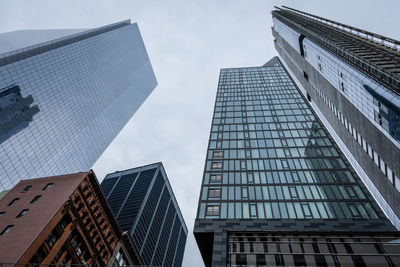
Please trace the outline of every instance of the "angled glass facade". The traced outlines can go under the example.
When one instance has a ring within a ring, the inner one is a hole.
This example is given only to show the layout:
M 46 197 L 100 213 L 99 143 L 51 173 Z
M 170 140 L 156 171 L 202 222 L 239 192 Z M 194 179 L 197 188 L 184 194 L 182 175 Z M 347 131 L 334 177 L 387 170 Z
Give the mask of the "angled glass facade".
M 102 189 L 122 231 L 128 231 L 131 235 L 142 260 L 146 265 L 157 266 L 181 266 L 187 237 L 187 229 L 163 167 L 161 163 L 154 164 L 109 174 L 106 176 L 101 185 Z
M 399 72 L 400 62 L 399 49 L 400 41 L 396 40 L 324 18 L 286 7 L 277 7 L 272 12 L 273 27 L 272 32 L 275 39 L 275 47 L 288 68 L 301 86 L 312 100 L 313 108 L 328 127 L 329 131 L 335 138 L 348 159 L 352 164 L 369 190 L 393 224 L 400 229 L 400 161 L 400 77 Z
M 5 189 L 10 188 L 18 182 L 21 177 L 27 178 L 40 177 L 89 170 L 92 166 L 156 86 L 157 82 L 137 25 L 126 21 L 94 29 L 82 31 L 53 40 L 0 54 L 0 188 Z
M 339 218 L 379 218 L 359 183 L 351 172 L 326 131 L 307 105 L 282 67 L 273 67 L 268 69 L 259 68 L 227 69 L 221 70 L 220 80 L 207 160 L 200 204 L 199 218 L 223 218 L 236 219 L 262 218 L 274 219 L 289 218 L 295 219 L 312 218 L 318 219 Z M 234 101 L 244 94 L 249 94 L 242 100 Z
M 241 236 L 243 232 L 260 232 L 266 234 L 277 231 L 296 232 L 319 231 L 366 232 L 374 230 L 391 231 L 395 229 L 379 208 L 332 138 L 281 63 L 278 58 L 274 58 L 262 67 L 221 69 L 199 203 L 194 233 L 206 266 L 243 266 L 243 264 L 254 264 L 248 245 L 242 251 L 227 247 L 232 236 Z M 249 261 L 238 264 L 235 259 L 245 259 Z M 279 262 L 269 261 L 267 265 L 279 265 Z

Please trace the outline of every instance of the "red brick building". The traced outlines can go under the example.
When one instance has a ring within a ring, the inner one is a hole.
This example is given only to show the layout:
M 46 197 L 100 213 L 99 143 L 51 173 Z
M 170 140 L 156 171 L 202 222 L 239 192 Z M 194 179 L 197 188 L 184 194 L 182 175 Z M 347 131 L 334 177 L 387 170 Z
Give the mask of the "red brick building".
M 17 263 L 21 264 L 30 263 L 55 264 L 92 264 L 98 266 L 105 266 L 113 255 L 122 235 L 103 194 L 93 171 L 21 181 L 0 200 L 0 263 Z

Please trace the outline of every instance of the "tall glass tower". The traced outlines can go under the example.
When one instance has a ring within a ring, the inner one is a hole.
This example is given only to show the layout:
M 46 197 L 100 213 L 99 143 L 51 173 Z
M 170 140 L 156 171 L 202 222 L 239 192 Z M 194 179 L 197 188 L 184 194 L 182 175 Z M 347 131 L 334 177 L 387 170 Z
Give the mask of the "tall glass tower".
M 385 213 L 396 227 L 400 229 L 400 155 L 400 42 L 393 39 L 320 17 L 286 7 L 277 8 L 272 12 L 273 22 L 273 35 L 275 39 L 275 47 L 300 86 L 304 89 L 313 108 L 324 122 L 344 153 Z
M 162 163 L 157 163 L 131 169 L 108 174 L 101 184 L 102 189 L 120 227 L 123 232 L 127 231 L 132 238 L 134 244 L 143 262 L 147 266 L 153 266 L 180 267 L 182 263 L 188 231 L 164 169 Z
M 206 266 L 348 266 L 361 266 L 370 262 L 389 265 L 400 260 L 400 245 L 390 246 L 390 242 L 400 236 L 381 210 L 300 91 L 278 58 L 274 58 L 263 66 L 242 68 L 221 69 L 198 209 L 194 230 L 194 234 Z
M 6 48 L 1 48 L 0 61 L 0 190 L 10 188 L 18 182 L 21 177 L 28 178 L 49 176 L 89 170 L 92 166 L 153 90 L 157 84 L 155 76 L 137 25 L 125 20 L 117 23 L 94 29 L 84 30 L 22 31 L 0 35 L 1 45 L 9 44 Z M 28 46 L 21 48 L 21 40 L 25 40 Z

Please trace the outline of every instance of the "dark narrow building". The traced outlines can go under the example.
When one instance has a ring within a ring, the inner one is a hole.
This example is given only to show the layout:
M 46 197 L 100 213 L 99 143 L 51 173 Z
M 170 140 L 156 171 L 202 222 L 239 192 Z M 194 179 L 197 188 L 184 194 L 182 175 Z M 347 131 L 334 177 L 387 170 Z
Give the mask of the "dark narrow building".
M 368 189 L 384 212 L 395 226 L 400 230 L 400 92 L 400 41 L 307 13 L 285 7 L 277 8 L 272 13 L 274 42 L 276 49 L 291 73 L 305 91 L 314 110 L 323 121 Z
M 198 209 L 194 230 L 194 234 L 206 266 L 374 266 L 378 264 L 392 266 L 400 261 L 400 246 L 394 242 L 400 235 L 386 217 L 322 123 L 277 57 L 262 66 L 253 67 L 221 69 Z
M 153 164 L 108 174 L 101 184 L 102 189 L 122 231 L 127 231 L 131 237 L 138 252 L 145 265 L 158 266 L 181 266 L 187 237 L 187 228 L 170 185 L 165 171 L 161 163 Z

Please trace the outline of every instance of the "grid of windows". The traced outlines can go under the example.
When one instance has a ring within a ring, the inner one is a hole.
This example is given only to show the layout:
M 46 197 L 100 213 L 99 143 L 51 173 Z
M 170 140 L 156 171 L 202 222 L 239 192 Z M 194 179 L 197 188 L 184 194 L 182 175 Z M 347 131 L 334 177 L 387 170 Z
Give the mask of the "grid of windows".
M 228 258 L 229 266 L 235 267 L 244 266 L 355 266 L 395 266 L 400 260 L 400 245 L 396 244 L 397 234 L 380 235 L 354 234 L 343 235 L 330 233 L 312 234 L 303 233 L 299 235 L 270 233 L 262 232 L 264 233 L 229 233 L 228 242 Z
M 152 165 L 145 166 L 106 175 L 101 186 L 120 226 L 123 231 L 129 231 L 142 260 L 146 265 L 167 266 L 180 266 L 182 260 L 184 247 L 180 244 L 186 241 L 187 233 L 187 229 L 175 199 L 164 170 L 160 162 Z
M 372 161 L 390 181 L 397 190 L 400 191 L 400 178 L 392 170 L 381 157 L 374 149 L 359 132 L 349 121 L 345 115 L 340 110 L 326 95 L 316 84 L 310 83 L 312 88 L 316 93 L 330 109 L 358 143 L 369 156 Z M 376 105 L 381 105 L 378 101 Z
M 330 50 L 312 36 L 325 36 L 327 43 L 336 45 L 337 37 L 331 34 L 327 36 L 317 30 L 316 35 L 304 32 L 301 38 L 294 41 L 300 34 L 301 29 L 295 27 L 289 21 L 281 20 L 278 16 L 274 16 L 274 25 L 273 34 L 277 38 L 276 47 L 291 69 L 295 71 L 299 79 L 302 71 L 310 67 L 315 69 L 309 71 L 313 73 L 311 79 L 305 79 L 306 87 L 316 91 L 318 98 L 315 103 L 324 113 L 328 108 L 332 113 L 326 113 L 328 123 L 344 142 L 346 153 L 349 153 L 349 159 L 363 174 L 362 178 L 370 191 L 394 224 L 398 225 L 396 206 L 398 195 L 393 189 L 400 191 L 399 169 L 397 152 L 400 145 L 400 109 L 400 96 L 393 91 L 388 84 L 382 83 L 382 79 L 376 79 L 366 74 L 363 68 L 369 64 L 353 65 L 354 61 L 349 62 L 340 56 L 340 52 Z M 362 52 L 359 57 L 372 59 L 377 64 L 384 68 L 392 68 L 388 62 L 382 58 L 386 49 L 369 53 Z M 361 43 L 344 49 L 349 49 L 356 54 L 365 49 Z M 392 184 L 393 188 L 388 187 L 387 180 L 381 180 L 380 175 L 376 175 L 376 168 L 370 164 L 373 163 Z M 343 132 L 345 128 L 361 147 L 354 146 L 355 142 L 348 139 L 348 135 Z M 311 23 L 304 27 L 311 31 L 316 30 Z M 366 160 L 359 147 L 363 149 L 366 154 L 370 157 L 370 161 Z M 326 82 L 330 84 L 338 90 L 333 90 Z M 356 108 L 360 113 L 350 112 Z M 333 113 L 337 119 L 330 117 Z M 366 124 L 364 118 L 371 122 Z M 337 122 L 341 123 L 344 127 L 343 129 Z M 353 42 L 355 38 L 349 38 Z M 384 135 L 381 141 L 382 136 L 379 131 Z M 370 130 L 371 127 L 376 129 Z
M 221 70 L 202 188 L 198 214 L 199 219 L 330 219 L 370 219 L 379 218 L 376 208 L 370 201 L 369 194 L 361 184 L 359 178 L 351 171 L 327 130 L 323 127 L 282 66 L 279 64 L 272 67 L 258 67 Z
M 44 177 L 64 173 L 77 172 L 90 169 L 95 162 L 155 87 L 157 83 L 137 25 L 123 22 L 118 28 L 108 25 L 101 31 L 91 30 L 91 38 L 82 38 L 85 32 L 21 50 L 0 55 L 0 140 L 0 190 L 9 189 L 19 181 L 20 177 Z M 8 123 L 10 115 L 15 119 Z M 8 105 L 10 100 L 14 101 L 12 106 Z

